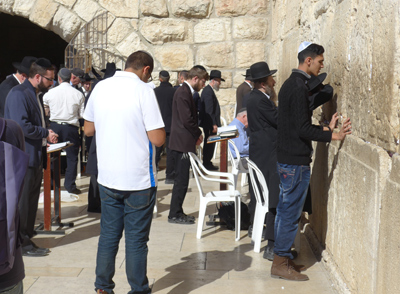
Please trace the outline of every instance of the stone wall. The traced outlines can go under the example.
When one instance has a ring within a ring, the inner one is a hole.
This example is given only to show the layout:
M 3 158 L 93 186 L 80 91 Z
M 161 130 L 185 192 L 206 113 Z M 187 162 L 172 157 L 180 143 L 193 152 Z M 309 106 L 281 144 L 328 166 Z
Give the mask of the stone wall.
M 32 22 L 43 28 L 53 31 L 69 42 L 81 28 L 94 17 L 106 11 L 110 13 L 108 33 L 109 50 L 116 54 L 126 57 L 135 50 L 142 49 L 149 51 L 155 58 L 156 62 L 154 76 L 163 69 L 176 73 L 181 70 L 190 68 L 196 64 L 203 64 L 208 70 L 217 69 L 222 70 L 222 75 L 226 82 L 222 83 L 218 97 L 223 108 L 222 112 L 228 121 L 232 120 L 235 101 L 235 89 L 244 79 L 242 75 L 252 63 L 266 59 L 267 45 L 265 41 L 268 29 L 267 13 L 269 2 L 265 0 L 169 0 L 135 0 L 2 0 L 0 4 L 0 11 L 29 18 Z
M 327 81 L 336 89 L 333 100 L 314 112 L 316 121 L 328 119 L 335 111 L 352 119 L 353 135 L 347 137 L 344 143 L 333 142 L 329 144 L 316 143 L 312 171 L 313 213 L 310 217 L 306 232 L 312 245 L 321 255 L 340 293 L 400 293 L 397 274 L 400 263 L 399 251 L 400 191 L 400 157 L 387 155 L 399 151 L 400 37 L 399 2 L 394 0 L 322 0 L 300 1 L 278 0 L 103 0 L 4 0 L 0 2 L 0 11 L 29 18 L 33 23 L 55 32 L 68 41 L 93 17 L 106 11 L 110 13 L 108 34 L 110 50 L 125 57 L 137 49 L 145 49 L 152 53 L 156 60 L 155 75 L 161 68 L 174 72 L 189 68 L 195 64 L 202 64 L 208 69 L 220 69 L 226 81 L 217 95 L 223 108 L 223 115 L 229 122 L 232 118 L 236 87 L 244 80 L 242 75 L 253 62 L 266 60 L 272 69 L 278 68 L 276 91 L 297 65 L 297 48 L 302 41 L 307 40 L 322 44 L 325 48 L 325 70 L 328 74 Z

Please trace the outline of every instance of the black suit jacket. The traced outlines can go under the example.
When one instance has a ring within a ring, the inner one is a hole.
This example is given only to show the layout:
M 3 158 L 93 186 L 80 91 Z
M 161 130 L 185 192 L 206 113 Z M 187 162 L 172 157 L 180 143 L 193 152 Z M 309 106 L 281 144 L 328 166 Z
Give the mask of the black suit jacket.
M 171 128 L 169 144 L 169 149 L 185 153 L 188 152 L 195 152 L 196 147 L 196 142 L 201 135 L 201 131 L 198 126 L 198 120 L 197 111 L 192 94 L 188 85 L 185 83 L 177 89 L 173 97 L 172 112 Z
M 15 86 L 19 85 L 19 83 L 17 79 L 12 75 L 10 76 L 0 84 L 0 117 L 4 117 L 4 113 L 6 98 L 11 89 Z
M 237 88 L 236 93 L 236 115 L 240 109 L 244 107 L 246 107 L 247 106 L 243 105 L 243 97 L 247 94 L 251 92 L 252 88 L 245 82 L 244 82 Z
M 201 126 L 206 130 L 212 130 L 214 125 L 221 126 L 220 117 L 221 116 L 219 103 L 214 91 L 210 85 L 207 85 L 203 90 L 201 96 L 202 109 L 201 110 Z
M 266 95 L 255 88 L 248 96 L 249 98 L 247 103 L 248 123 L 250 131 L 249 158 L 254 161 L 263 174 L 267 183 L 269 191 L 269 208 L 276 208 L 279 200 L 279 186 L 280 180 L 277 171 L 277 157 L 276 153 L 277 137 L 277 130 L 278 112 L 277 108 L 272 101 L 270 101 Z
M 172 111 L 172 107 L 173 99 L 176 89 L 172 87 L 172 85 L 168 82 L 161 82 L 159 87 L 158 87 L 154 89 L 156 97 L 157 98 L 161 113 L 164 122 L 165 128 L 166 133 L 170 133 L 171 127 Z

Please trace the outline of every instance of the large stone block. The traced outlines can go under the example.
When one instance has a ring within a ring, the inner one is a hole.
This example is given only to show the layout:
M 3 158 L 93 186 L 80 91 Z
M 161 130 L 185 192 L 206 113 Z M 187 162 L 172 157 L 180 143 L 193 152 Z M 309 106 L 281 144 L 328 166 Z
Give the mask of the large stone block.
M 233 22 L 233 37 L 236 39 L 245 39 L 260 40 L 264 40 L 266 36 L 268 28 L 268 20 L 264 17 L 244 17 L 240 18 L 235 18 Z
M 216 14 L 219 16 L 238 16 L 247 14 L 251 15 L 262 14 L 266 14 L 268 1 L 262 0 L 215 0 L 215 4 Z
M 116 45 L 118 44 L 131 32 L 132 28 L 131 26 L 126 19 L 122 18 L 116 18 L 108 31 L 108 40 L 111 45 Z
M 190 21 L 171 19 L 167 19 L 145 18 L 140 25 L 140 31 L 145 39 L 154 44 L 161 44 L 169 42 L 187 42 L 193 40 L 191 26 Z
M 122 0 L 99 0 L 99 4 L 109 11 L 117 17 L 138 18 L 139 2 L 140 1 Z
M 158 46 L 154 47 L 155 51 L 155 58 L 160 62 L 160 68 L 171 71 L 172 70 L 188 70 L 193 67 L 193 53 L 188 45 L 173 45 L 167 46 Z
M 231 71 L 221 71 L 221 75 L 225 82 L 221 82 L 220 88 L 223 89 L 228 89 L 232 88 L 232 82 L 233 84 L 232 78 L 233 80 L 233 75 Z
M 196 54 L 196 64 L 200 64 L 210 68 L 230 68 L 234 67 L 234 61 L 233 44 L 230 42 L 222 42 L 224 43 L 207 44 L 199 47 Z
M 194 27 L 194 39 L 195 43 L 203 43 L 225 41 L 231 41 L 231 20 L 222 18 L 215 18 L 211 19 L 203 20 L 197 23 Z
M 98 4 L 98 1 L 90 0 L 78 0 L 78 2 L 74 5 L 73 10 L 80 17 L 85 21 L 88 22 L 92 20 L 95 16 L 104 12 L 106 11 Z
M 220 89 L 217 93 L 216 91 L 216 95 L 219 101 L 220 105 L 224 105 L 233 104 L 233 106 L 236 102 L 236 89 L 229 88 L 231 89 Z
M 172 13 L 176 16 L 180 17 L 195 18 L 204 18 L 209 16 L 211 9 L 211 0 L 171 0 L 171 7 Z
M 38 0 L 35 4 L 31 11 L 29 18 L 30 21 L 44 28 L 46 28 L 50 25 L 53 18 L 54 17 L 55 19 L 56 10 L 57 12 L 61 9 L 66 12 L 68 11 L 67 9 L 61 6 L 59 10 L 58 10 L 59 6 L 60 5 L 50 0 Z M 61 32 L 57 32 L 61 37 L 66 36 L 62 33 L 61 35 Z M 69 20 L 65 20 L 66 23 Z
M 78 0 L 55 0 L 55 2 L 59 3 L 67 7 L 67 8 L 71 8 L 75 3 Z
M 245 69 L 241 70 L 238 70 L 237 68 L 235 75 L 234 73 L 233 82 L 233 87 L 237 88 L 240 85 L 244 82 L 245 78 L 245 76 L 244 76 L 246 71 Z
M 74 35 L 78 32 L 82 25 L 82 20 L 75 14 L 69 10 L 62 6 L 61 5 L 54 16 L 52 25 L 53 31 L 62 37 L 65 41 L 70 41 Z
M 166 1 L 164 0 L 149 0 L 145 1 L 141 1 L 140 5 L 141 13 L 146 16 L 151 16 L 166 17 L 169 15 Z
M 4 1 L 0 1 L 0 11 L 3 12 L 10 14 L 13 14 L 13 7 L 15 0 L 2 0 Z
M 264 61 L 265 59 L 265 46 L 264 42 L 240 42 L 236 44 L 236 67 L 241 68 L 248 68 L 254 63 L 260 61 Z
M 15 14 L 26 17 L 30 17 L 29 16 L 35 3 L 34 1 L 28 0 L 16 0 L 14 4 L 13 10 Z
M 116 45 L 116 49 L 120 52 L 121 55 L 127 57 L 132 53 L 138 50 L 142 50 L 149 51 L 149 50 L 141 41 L 139 36 L 136 32 L 132 32 L 120 42 Z

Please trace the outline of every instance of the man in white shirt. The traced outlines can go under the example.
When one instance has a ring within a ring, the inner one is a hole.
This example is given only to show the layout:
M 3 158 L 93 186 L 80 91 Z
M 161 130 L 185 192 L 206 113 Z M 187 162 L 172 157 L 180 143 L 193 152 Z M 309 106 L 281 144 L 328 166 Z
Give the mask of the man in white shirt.
M 50 126 L 59 136 L 59 141 L 62 142 L 69 141 L 74 144 L 66 149 L 66 157 L 67 167 L 65 173 L 65 179 L 64 184 L 65 188 L 69 193 L 80 194 L 81 192 L 76 186 L 77 167 L 80 142 L 79 135 L 79 118 L 82 118 L 84 109 L 84 95 L 79 91 L 72 87 L 69 82 L 71 78 L 71 71 L 63 67 L 58 74 L 58 78 L 59 86 L 51 89 L 43 96 L 43 102 L 47 117 L 50 113 Z
M 114 76 L 98 83 L 94 89 L 87 104 L 84 116 L 85 122 L 84 128 L 86 136 L 92 136 L 96 131 L 96 137 L 98 164 L 98 180 L 101 202 L 101 230 L 98 247 L 95 286 L 98 293 L 112 293 L 115 285 L 112 280 L 115 270 L 115 259 L 118 249 L 119 242 L 125 228 L 126 256 L 126 272 L 129 284 L 133 290 L 128 293 L 151 293 L 146 273 L 147 267 L 148 242 L 154 204 L 156 200 L 157 180 L 157 174 L 155 162 L 155 146 L 159 147 L 163 145 L 165 140 L 164 124 L 162 118 L 154 92 L 146 83 L 151 76 L 154 64 L 153 59 L 150 54 L 144 51 L 138 51 L 131 54 L 127 59 L 124 71 L 117 71 Z

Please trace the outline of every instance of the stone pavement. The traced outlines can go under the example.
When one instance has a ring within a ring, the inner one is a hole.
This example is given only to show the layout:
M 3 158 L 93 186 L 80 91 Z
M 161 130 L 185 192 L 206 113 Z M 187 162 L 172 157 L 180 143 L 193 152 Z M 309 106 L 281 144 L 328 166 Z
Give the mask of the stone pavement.
M 154 293 L 170 293 L 174 294 L 197 293 L 294 293 L 298 294 L 305 293 L 332 294 L 336 293 L 332 286 L 327 273 L 314 256 L 302 234 L 301 249 L 297 262 L 304 264 L 309 268 L 306 272 L 311 281 L 301 282 L 292 282 L 270 278 L 271 262 L 262 258 L 262 253 L 255 253 L 246 231 L 241 231 L 241 240 L 235 243 L 234 232 L 218 226 L 205 226 L 201 240 L 195 239 L 197 225 L 183 225 L 171 224 L 167 221 L 172 185 L 164 185 L 165 171 L 159 171 L 158 216 L 154 218 L 150 234 L 148 264 L 148 277 Z M 83 192 L 78 202 L 62 203 L 62 222 L 74 222 L 75 226 L 66 230 L 66 235 L 37 235 L 34 240 L 39 246 L 51 248 L 52 252 L 47 257 L 24 257 L 26 276 L 24 283 L 24 292 L 29 294 L 94 293 L 95 265 L 99 229 L 100 214 L 86 213 L 89 177 L 84 176 L 76 182 Z M 126 293 L 130 290 L 125 275 L 125 248 L 123 237 L 116 260 L 115 294 Z M 198 192 L 194 179 L 191 179 L 188 194 L 184 203 L 185 213 L 198 217 Z M 210 203 L 207 214 L 212 214 L 216 212 L 215 204 Z M 43 205 L 39 204 L 38 223 L 43 217 Z M 218 190 L 218 184 L 206 185 L 206 189 Z M 241 189 L 244 195 L 248 189 L 248 185 Z M 264 241 L 262 247 L 266 245 Z

